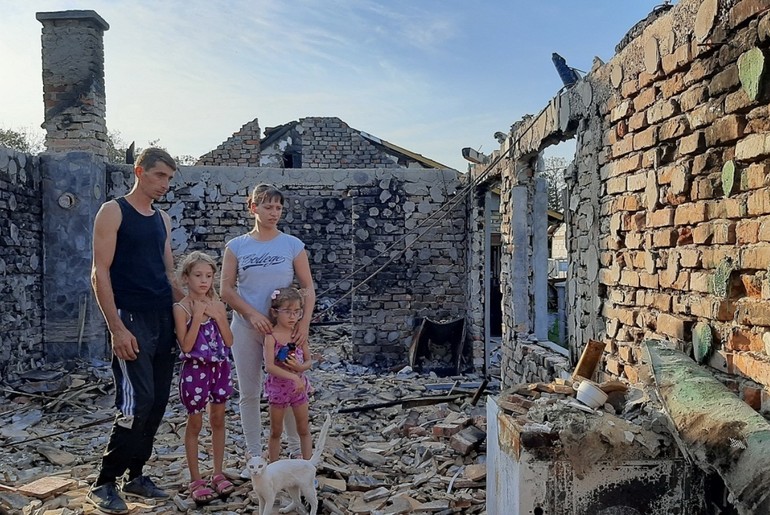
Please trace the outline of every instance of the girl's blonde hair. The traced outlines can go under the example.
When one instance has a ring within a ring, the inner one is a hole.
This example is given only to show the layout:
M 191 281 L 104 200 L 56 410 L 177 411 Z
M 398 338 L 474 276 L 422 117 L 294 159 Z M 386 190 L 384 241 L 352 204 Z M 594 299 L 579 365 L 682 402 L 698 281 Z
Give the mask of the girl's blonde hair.
M 178 273 L 180 277 L 188 277 L 194 266 L 200 263 L 208 264 L 212 269 L 215 279 L 218 272 L 218 269 L 215 261 L 212 257 L 205 253 L 200 251 L 193 251 L 184 257 L 179 264 L 178 269 Z M 213 299 L 218 299 L 218 295 L 215 289 L 213 280 L 211 287 L 207 292 L 207 296 Z
M 303 305 L 303 298 L 301 293 L 297 288 L 291 287 L 286 287 L 274 291 L 271 295 L 271 308 L 268 317 L 272 324 L 277 324 L 277 318 L 275 314 L 275 310 L 288 303 L 293 302 L 299 302 L 301 309 Z

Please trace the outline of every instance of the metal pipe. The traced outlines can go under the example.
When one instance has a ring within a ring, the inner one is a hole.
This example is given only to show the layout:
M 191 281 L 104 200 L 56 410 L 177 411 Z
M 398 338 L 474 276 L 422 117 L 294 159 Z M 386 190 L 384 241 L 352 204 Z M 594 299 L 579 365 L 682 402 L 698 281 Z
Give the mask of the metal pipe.
M 643 346 L 646 350 L 651 369 L 659 394 L 681 443 L 686 447 L 686 452 L 701 469 L 718 473 L 730 493 L 729 500 L 742 515 L 770 514 L 770 424 L 759 414 L 741 400 L 706 369 L 700 366 L 688 356 L 659 340 L 645 340 Z

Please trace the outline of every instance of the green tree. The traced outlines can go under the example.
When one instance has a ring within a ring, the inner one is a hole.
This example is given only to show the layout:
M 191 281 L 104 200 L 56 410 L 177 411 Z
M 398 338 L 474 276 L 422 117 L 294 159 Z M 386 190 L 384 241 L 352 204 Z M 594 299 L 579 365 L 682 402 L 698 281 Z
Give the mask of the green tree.
M 29 154 L 38 154 L 46 150 L 45 143 L 45 137 L 43 133 L 39 131 L 35 131 L 28 127 L 21 127 L 23 128 L 11 129 L 0 128 L 0 144 L 17 151 Z
M 567 161 L 564 157 L 550 156 L 544 158 L 544 166 L 542 171 L 542 175 L 546 180 L 547 184 L 548 208 L 559 212 L 563 212 L 562 195 L 566 185 L 564 179 L 564 172 L 568 165 Z

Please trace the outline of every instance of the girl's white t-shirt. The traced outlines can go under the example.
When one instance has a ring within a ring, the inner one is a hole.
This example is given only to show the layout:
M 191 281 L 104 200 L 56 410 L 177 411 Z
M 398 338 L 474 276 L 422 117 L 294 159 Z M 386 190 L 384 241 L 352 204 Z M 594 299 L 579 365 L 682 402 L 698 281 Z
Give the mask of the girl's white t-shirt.
M 237 271 L 236 286 L 238 294 L 249 304 L 262 314 L 267 316 L 271 301 L 270 297 L 274 290 L 290 286 L 294 279 L 294 260 L 304 249 L 304 243 L 296 237 L 280 232 L 276 237 L 268 241 L 258 241 L 246 233 L 227 242 L 226 247 L 235 255 L 237 262 Z M 247 326 L 252 327 L 238 312 L 234 311 L 234 319 Z

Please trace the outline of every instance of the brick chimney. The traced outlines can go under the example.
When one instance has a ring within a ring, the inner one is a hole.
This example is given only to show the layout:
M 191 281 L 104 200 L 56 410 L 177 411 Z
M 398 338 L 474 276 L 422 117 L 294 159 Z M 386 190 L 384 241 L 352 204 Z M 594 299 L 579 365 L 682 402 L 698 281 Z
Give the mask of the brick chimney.
M 94 10 L 70 10 L 54 12 L 36 12 L 36 19 L 42 23 L 42 71 L 45 113 L 45 120 L 42 126 L 46 131 L 46 145 L 49 152 L 86 151 L 106 159 L 107 153 L 106 104 L 104 74 L 104 57 L 103 36 L 109 25 Z

